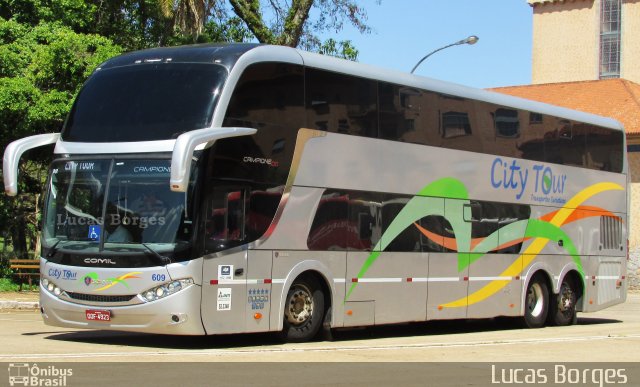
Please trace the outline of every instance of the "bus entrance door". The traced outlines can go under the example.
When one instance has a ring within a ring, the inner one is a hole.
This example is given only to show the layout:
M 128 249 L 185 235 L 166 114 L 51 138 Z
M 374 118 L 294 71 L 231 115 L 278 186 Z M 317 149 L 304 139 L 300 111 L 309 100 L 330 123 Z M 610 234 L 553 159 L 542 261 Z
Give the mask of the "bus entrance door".
M 244 326 L 246 307 L 247 282 L 245 276 L 247 265 L 247 251 L 245 250 L 220 257 L 205 259 L 203 273 L 202 308 L 202 320 L 207 334 L 239 333 L 246 331 Z
M 203 273 L 202 317 L 204 326 L 208 334 L 240 333 L 246 331 L 245 323 L 246 306 L 248 262 L 248 253 L 246 249 L 241 247 L 246 239 L 246 219 L 247 191 L 246 187 L 216 185 L 212 183 L 215 188 L 206 199 L 205 228 L 205 254 Z

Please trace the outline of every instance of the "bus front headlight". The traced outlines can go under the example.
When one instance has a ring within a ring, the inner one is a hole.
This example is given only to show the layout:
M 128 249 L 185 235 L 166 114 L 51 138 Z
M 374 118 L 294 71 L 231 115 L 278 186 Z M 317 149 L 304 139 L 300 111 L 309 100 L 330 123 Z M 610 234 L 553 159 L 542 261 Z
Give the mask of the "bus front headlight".
M 40 282 L 41 287 L 57 297 L 59 297 L 64 291 L 53 282 L 45 278 L 43 278 Z
M 147 290 L 139 294 L 138 296 L 147 302 L 150 302 L 167 297 L 168 296 L 186 288 L 194 284 L 193 279 L 189 278 L 185 279 L 181 279 L 169 282 L 155 287 Z

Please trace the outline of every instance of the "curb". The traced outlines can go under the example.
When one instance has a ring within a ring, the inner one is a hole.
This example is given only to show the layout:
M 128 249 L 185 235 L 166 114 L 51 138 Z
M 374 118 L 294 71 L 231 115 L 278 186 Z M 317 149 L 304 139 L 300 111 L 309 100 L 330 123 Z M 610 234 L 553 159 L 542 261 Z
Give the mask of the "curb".
M 10 301 L 0 301 L 0 311 L 9 310 L 34 310 L 39 308 L 39 302 L 32 302 Z

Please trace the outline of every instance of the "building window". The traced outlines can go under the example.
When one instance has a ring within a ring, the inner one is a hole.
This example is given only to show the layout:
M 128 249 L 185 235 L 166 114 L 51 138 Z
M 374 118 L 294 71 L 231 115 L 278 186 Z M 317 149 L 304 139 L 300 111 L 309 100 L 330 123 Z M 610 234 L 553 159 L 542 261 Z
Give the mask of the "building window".
M 499 137 L 514 138 L 519 137 L 520 133 L 518 112 L 517 110 L 500 108 L 495 111 L 493 115 L 494 119 L 494 123 L 496 131 L 496 135 Z
M 620 78 L 620 40 L 621 0 L 601 0 L 600 19 L 601 22 L 600 27 L 600 79 L 613 78 Z
M 463 112 L 452 112 L 448 112 L 442 113 L 442 137 L 447 138 L 462 136 L 471 135 L 472 133 L 469 117 L 467 113 Z
M 542 124 L 543 122 L 543 115 L 539 113 L 537 113 L 531 112 L 529 116 L 529 123 L 532 124 Z

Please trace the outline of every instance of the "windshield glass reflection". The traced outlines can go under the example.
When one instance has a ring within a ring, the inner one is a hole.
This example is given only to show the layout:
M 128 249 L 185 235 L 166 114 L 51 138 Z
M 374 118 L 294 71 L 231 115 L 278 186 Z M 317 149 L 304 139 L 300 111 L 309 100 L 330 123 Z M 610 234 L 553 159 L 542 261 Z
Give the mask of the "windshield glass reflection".
M 107 250 L 121 251 L 126 250 L 145 251 L 149 248 L 166 250 L 188 242 L 190 237 L 190 223 L 185 205 L 185 194 L 173 192 L 169 189 L 170 160 L 94 160 L 81 162 L 71 161 L 53 162 L 43 230 L 43 247 L 52 249 L 79 250 L 85 252 Z

